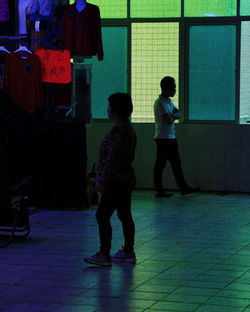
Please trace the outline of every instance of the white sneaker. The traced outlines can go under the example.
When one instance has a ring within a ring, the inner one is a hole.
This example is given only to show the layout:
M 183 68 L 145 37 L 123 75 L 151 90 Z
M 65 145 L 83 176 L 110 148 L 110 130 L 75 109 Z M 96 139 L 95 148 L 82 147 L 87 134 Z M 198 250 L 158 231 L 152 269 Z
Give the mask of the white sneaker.
M 136 257 L 135 252 L 125 252 L 124 249 L 122 249 L 118 251 L 115 255 L 111 256 L 112 261 L 117 262 L 123 262 L 132 263 L 136 263 Z

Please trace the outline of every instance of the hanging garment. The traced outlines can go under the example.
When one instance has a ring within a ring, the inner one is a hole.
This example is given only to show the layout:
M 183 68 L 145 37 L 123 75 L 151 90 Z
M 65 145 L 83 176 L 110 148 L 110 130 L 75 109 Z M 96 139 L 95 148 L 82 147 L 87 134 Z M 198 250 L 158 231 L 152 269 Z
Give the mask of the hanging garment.
M 4 70 L 4 65 L 6 56 L 10 53 L 7 52 L 2 50 L 0 50 L 0 90 L 4 89 L 3 88 L 3 82 L 4 72 L 3 74 Z
M 43 49 L 39 49 L 35 52 L 39 58 L 41 62 L 42 72 L 42 81 L 45 82 L 57 83 L 61 83 L 65 84 L 71 82 L 71 71 L 70 56 L 70 52 L 67 50 L 59 50 Z
M 52 12 L 52 7 L 53 3 L 52 0 L 31 0 L 31 1 L 27 8 L 26 13 L 28 15 L 34 17 L 29 17 L 33 20 L 42 20 L 50 17 L 50 16 Z
M 32 0 L 18 0 L 18 11 L 19 29 L 19 34 L 23 34 L 21 35 L 27 34 L 27 25 L 26 14 L 26 10 L 31 1 Z
M 29 19 L 27 23 L 28 27 L 28 32 L 30 35 L 30 47 L 32 51 L 36 51 L 38 49 L 43 48 L 47 48 L 49 47 L 48 28 L 48 21 L 41 21 L 40 24 L 40 30 L 38 31 L 35 30 L 35 22 L 30 22 Z
M 0 21 L 3 22 L 8 21 L 9 19 L 9 13 L 8 0 L 0 0 Z
M 103 50 L 101 30 L 101 23 L 99 7 L 88 2 L 84 10 L 80 12 L 77 11 L 75 4 L 67 6 L 66 7 L 63 14 L 62 27 L 62 40 L 64 48 L 70 50 L 72 56 L 78 56 L 89 57 L 97 54 L 99 60 L 103 60 Z
M 26 11 L 27 17 L 27 28 L 31 38 L 31 49 L 34 51 L 39 48 L 45 48 L 49 47 L 50 25 L 50 21 L 52 17 L 52 7 L 53 3 L 52 0 L 32 0 L 28 6 Z
M 30 113 L 34 113 L 39 107 L 43 105 L 43 97 L 41 64 L 38 56 L 34 54 L 28 54 L 20 51 L 20 52 L 8 54 L 5 59 L 4 70 L 4 89 L 9 95 L 13 103 L 21 107 Z

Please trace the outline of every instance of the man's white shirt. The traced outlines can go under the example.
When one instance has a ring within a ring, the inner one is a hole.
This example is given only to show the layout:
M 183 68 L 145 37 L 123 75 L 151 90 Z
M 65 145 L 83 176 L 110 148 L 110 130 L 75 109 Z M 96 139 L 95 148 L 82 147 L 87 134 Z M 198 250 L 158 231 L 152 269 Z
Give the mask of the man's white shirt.
M 170 117 L 171 117 L 173 113 L 176 108 L 171 100 L 165 98 L 160 95 L 154 104 L 155 125 L 155 133 L 154 138 L 157 139 L 173 139 L 176 137 L 175 134 L 175 127 L 174 123 L 168 124 L 163 120 L 162 116 L 167 113 Z

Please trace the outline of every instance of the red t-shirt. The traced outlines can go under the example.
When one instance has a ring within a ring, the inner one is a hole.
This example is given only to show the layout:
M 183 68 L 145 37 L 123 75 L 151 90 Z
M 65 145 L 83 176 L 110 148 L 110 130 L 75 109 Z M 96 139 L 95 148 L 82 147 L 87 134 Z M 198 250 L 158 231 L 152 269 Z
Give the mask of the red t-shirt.
M 99 7 L 88 2 L 84 10 L 80 12 L 77 11 L 75 4 L 67 6 L 64 10 L 63 16 L 62 29 L 62 36 L 63 48 L 70 50 L 72 56 L 80 56 L 89 57 L 97 54 L 99 60 L 103 60 L 103 50 L 101 30 L 101 23 Z
M 41 64 L 38 56 L 34 54 L 29 54 L 22 52 L 8 54 L 5 59 L 4 70 L 4 89 L 9 95 L 13 103 L 21 107 L 30 113 L 34 113 L 37 109 L 39 107 L 43 105 L 43 94 L 41 74 Z
M 62 83 L 70 83 L 72 78 L 71 71 L 70 54 L 68 50 L 62 50 L 42 49 L 38 49 L 35 52 L 36 54 L 39 58 L 41 63 L 42 71 L 42 80 L 43 82 Z

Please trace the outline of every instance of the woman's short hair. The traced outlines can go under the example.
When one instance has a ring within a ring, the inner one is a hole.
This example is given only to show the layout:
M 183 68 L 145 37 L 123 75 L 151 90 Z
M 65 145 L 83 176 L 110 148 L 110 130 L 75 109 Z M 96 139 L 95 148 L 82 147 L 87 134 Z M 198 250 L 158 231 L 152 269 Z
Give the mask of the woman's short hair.
M 126 93 L 116 93 L 111 95 L 110 95 L 108 99 L 110 106 L 111 112 L 116 112 L 118 117 L 122 119 L 128 119 L 131 115 L 133 110 L 133 106 L 132 99 L 130 95 Z

